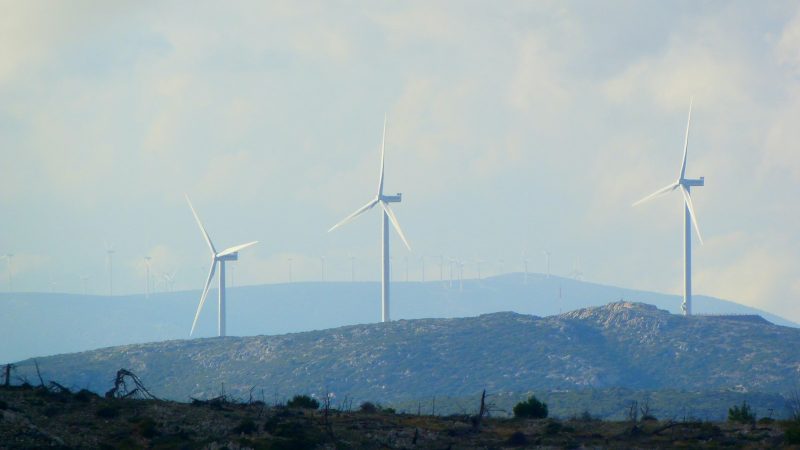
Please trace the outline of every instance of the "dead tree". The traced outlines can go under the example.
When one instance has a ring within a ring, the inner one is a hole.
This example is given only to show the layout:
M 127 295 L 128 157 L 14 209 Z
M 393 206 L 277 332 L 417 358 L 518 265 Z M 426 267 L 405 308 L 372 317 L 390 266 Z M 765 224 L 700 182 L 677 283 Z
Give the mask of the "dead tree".
M 6 388 L 10 387 L 10 383 L 11 371 L 14 367 L 14 365 L 10 363 L 8 363 L 7 365 L 6 363 L 4 374 L 5 374 L 4 385 Z
M 145 399 L 158 399 L 154 395 L 147 390 L 139 378 L 133 373 L 123 368 L 117 371 L 117 373 L 115 378 L 114 385 L 105 395 L 106 398 L 122 398 L 139 397 Z M 133 384 L 133 388 L 131 391 L 126 381 L 127 377 Z
M 485 388 L 482 392 L 478 414 L 474 416 L 472 420 L 473 430 L 478 431 L 480 427 L 483 417 L 486 415 L 487 411 L 485 400 L 486 398 L 486 392 Z

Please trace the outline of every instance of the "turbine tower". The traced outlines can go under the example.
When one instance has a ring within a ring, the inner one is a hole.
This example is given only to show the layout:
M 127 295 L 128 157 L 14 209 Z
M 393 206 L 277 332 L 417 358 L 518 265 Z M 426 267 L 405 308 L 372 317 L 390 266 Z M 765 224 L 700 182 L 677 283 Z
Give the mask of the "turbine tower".
M 686 170 L 688 149 L 688 142 L 692 107 L 692 103 L 690 99 L 690 104 L 686 130 L 683 159 L 679 175 L 676 181 L 669 185 L 640 200 L 632 205 L 635 206 L 678 189 L 682 192 L 684 203 L 684 298 L 681 307 L 684 315 L 688 316 L 692 314 L 691 256 L 691 229 L 693 224 L 699 240 L 702 245 L 703 242 L 698 225 L 694 207 L 690 193 L 691 187 L 697 187 L 704 186 L 704 176 L 697 179 L 686 178 L 685 174 Z
M 146 272 L 146 282 L 145 297 L 149 299 L 150 293 L 150 260 L 153 258 L 150 256 L 146 256 L 144 257 L 144 261 Z
M 409 251 L 411 250 L 410 246 L 389 203 L 401 203 L 402 193 L 392 196 L 384 194 L 384 168 L 386 125 L 386 116 L 384 122 L 381 146 L 381 158 L 378 191 L 376 196 L 366 204 L 328 230 L 329 232 L 351 221 L 358 216 L 378 205 L 383 209 L 382 232 L 382 258 L 381 291 L 382 295 L 381 322 L 390 322 L 390 266 L 389 225 L 390 221 Z
M 112 246 L 105 242 L 105 246 L 107 255 L 107 265 L 109 284 L 109 296 L 113 296 L 113 255 L 115 251 Z
M 15 255 L 10 253 L 2 256 L 6 257 L 7 263 L 8 286 L 9 293 L 13 291 L 13 285 L 12 264 L 12 260 L 14 256 Z
M 544 256 L 545 254 L 546 262 L 546 277 L 550 279 L 550 258 L 551 254 L 549 251 L 545 250 L 543 252 Z
M 191 337 L 195 328 L 201 311 L 205 301 L 218 263 L 220 267 L 218 296 L 218 336 L 222 337 L 226 336 L 226 308 L 225 297 L 226 293 L 225 284 L 225 263 L 228 261 L 238 261 L 238 252 L 259 242 L 255 241 L 231 247 L 219 252 L 217 252 L 210 238 L 187 195 L 186 198 L 195 219 L 212 254 L 212 261 L 210 271 L 203 290 L 190 333 Z

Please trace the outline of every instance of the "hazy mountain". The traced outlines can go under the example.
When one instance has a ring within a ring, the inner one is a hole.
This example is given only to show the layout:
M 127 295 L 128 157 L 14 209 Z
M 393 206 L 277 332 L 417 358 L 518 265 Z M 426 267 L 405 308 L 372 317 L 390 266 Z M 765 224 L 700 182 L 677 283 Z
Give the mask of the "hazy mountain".
M 88 350 L 108 346 L 186 338 L 199 300 L 199 290 L 156 294 L 146 298 L 142 295 L 113 297 L 34 293 L 0 294 L 3 313 L 0 317 L 0 328 L 8 338 L 0 340 L 0 363 L 37 356 Z M 601 305 L 622 299 L 652 304 L 674 313 L 678 313 L 681 301 L 679 296 L 632 290 L 557 277 L 530 273 L 525 284 L 524 274 L 511 274 L 482 280 L 465 280 L 461 290 L 459 282 L 426 282 L 394 283 L 391 310 L 393 319 L 443 318 L 464 317 L 503 311 L 546 316 L 579 308 Z M 288 333 L 378 322 L 380 315 L 380 284 L 373 282 L 329 282 L 277 284 L 231 288 L 228 292 L 228 333 L 239 336 Z M 694 309 L 696 313 L 759 314 L 776 324 L 796 326 L 783 318 L 728 301 L 696 295 Z M 216 291 L 212 290 L 201 317 L 195 336 L 214 336 L 216 332 Z
M 37 359 L 45 377 L 73 387 L 106 390 L 115 371 L 122 367 L 134 370 L 156 395 L 179 400 L 217 395 L 221 390 L 244 397 L 251 388 L 282 398 L 297 393 L 321 393 L 327 391 L 359 400 L 398 402 L 435 396 L 460 397 L 472 395 L 484 388 L 494 393 L 565 391 L 622 387 L 635 390 L 722 391 L 773 393 L 788 393 L 797 385 L 800 363 L 800 329 L 774 325 L 756 316 L 678 316 L 642 303 L 618 302 L 544 318 L 512 313 L 497 313 L 468 318 L 405 320 L 275 336 L 211 338 L 123 346 Z M 31 361 L 20 363 L 18 374 L 36 380 Z

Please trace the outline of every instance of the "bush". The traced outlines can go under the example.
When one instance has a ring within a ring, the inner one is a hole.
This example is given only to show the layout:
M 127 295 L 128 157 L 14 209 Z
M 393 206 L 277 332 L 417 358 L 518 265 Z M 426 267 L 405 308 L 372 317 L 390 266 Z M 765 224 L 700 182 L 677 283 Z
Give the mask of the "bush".
M 98 395 L 86 389 L 82 389 L 74 395 L 74 398 L 77 402 L 86 403 L 90 402 L 92 398 L 99 398 Z
M 98 417 L 108 419 L 115 418 L 119 416 L 119 408 L 112 406 L 105 406 L 97 409 L 96 414 Z
M 770 417 L 763 417 L 759 419 L 758 418 L 758 423 L 761 424 L 766 425 L 773 424 L 775 421 L 776 420 Z
M 785 431 L 784 436 L 784 440 L 786 444 L 800 444 L 800 424 L 792 423 Z
M 320 404 L 317 400 L 310 397 L 306 395 L 296 395 L 287 403 L 287 407 L 291 408 L 312 409 L 319 409 Z
M 4 401 L 0 400 L 0 410 L 3 410 L 8 409 L 8 404 Z
M 558 422 L 552 421 L 554 422 L 550 422 L 545 426 L 545 430 L 544 430 L 546 435 L 555 435 L 562 431 L 562 425 Z
M 359 411 L 365 413 L 375 413 L 379 411 L 379 407 L 374 404 L 374 403 L 368 401 L 362 403 L 359 408 Z
M 508 439 L 506 444 L 513 446 L 522 446 L 527 445 L 528 441 L 526 435 L 520 431 L 515 431 Z
M 140 435 L 146 438 L 151 439 L 159 435 L 157 428 L 156 423 L 152 418 L 147 417 L 141 419 L 138 424 L 136 428 Z
M 244 434 L 248 435 L 258 431 L 258 427 L 252 419 L 246 418 L 241 420 L 241 421 L 233 430 L 234 433 L 240 434 Z
M 745 424 L 750 423 L 755 423 L 756 419 L 755 415 L 750 407 L 745 400 L 741 406 L 734 405 L 728 412 L 728 422 L 736 422 Z
M 535 396 L 531 395 L 527 401 L 521 402 L 514 406 L 513 411 L 515 417 L 522 418 L 546 418 L 548 415 L 548 408 L 546 404 L 540 401 Z

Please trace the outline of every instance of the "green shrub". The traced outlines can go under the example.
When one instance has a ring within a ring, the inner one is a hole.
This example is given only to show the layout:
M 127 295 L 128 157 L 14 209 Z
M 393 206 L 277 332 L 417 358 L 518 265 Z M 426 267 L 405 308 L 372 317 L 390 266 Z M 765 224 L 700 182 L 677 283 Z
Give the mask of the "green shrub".
M 548 415 L 548 408 L 546 404 L 540 401 L 532 394 L 526 401 L 518 403 L 513 409 L 514 416 L 520 418 L 546 418 Z
M 8 409 L 8 404 L 4 401 L 0 400 L 0 410 L 4 410 Z
M 104 406 L 96 409 L 96 415 L 101 418 L 109 419 L 119 417 L 119 409 L 114 406 Z
M 527 436 L 521 431 L 515 431 L 508 439 L 506 444 L 513 446 L 524 446 L 528 444 Z
M 785 431 L 784 435 L 784 439 L 785 443 L 791 445 L 796 444 L 800 444 L 800 424 L 796 423 L 792 423 Z
M 318 409 L 320 405 L 318 401 L 306 395 L 296 395 L 287 403 L 287 407 L 291 408 L 312 409 Z
M 90 402 L 92 398 L 99 398 L 98 395 L 86 389 L 82 389 L 74 395 L 74 399 L 78 402 L 86 403 Z
M 151 418 L 147 417 L 140 420 L 137 426 L 137 430 L 141 436 L 150 439 L 160 434 L 159 433 L 156 426 L 156 422 Z
M 246 418 L 241 420 L 241 421 L 232 431 L 237 434 L 244 434 L 248 435 L 258 431 L 258 427 L 252 419 Z
M 558 422 L 553 421 L 548 423 L 547 423 L 545 427 L 545 434 L 548 435 L 555 435 L 562 431 L 562 425 Z
M 379 411 L 379 407 L 374 404 L 374 403 L 367 401 L 361 404 L 359 408 L 359 411 L 365 413 L 375 413 Z
M 769 424 L 773 424 L 775 421 L 776 420 L 770 417 L 763 417 L 759 419 L 758 420 L 758 424 L 768 425 Z
M 741 406 L 734 405 L 732 408 L 729 408 L 728 415 L 728 422 L 736 422 L 745 424 L 750 423 L 755 423 L 756 419 L 755 415 L 752 410 L 750 406 L 744 400 Z

